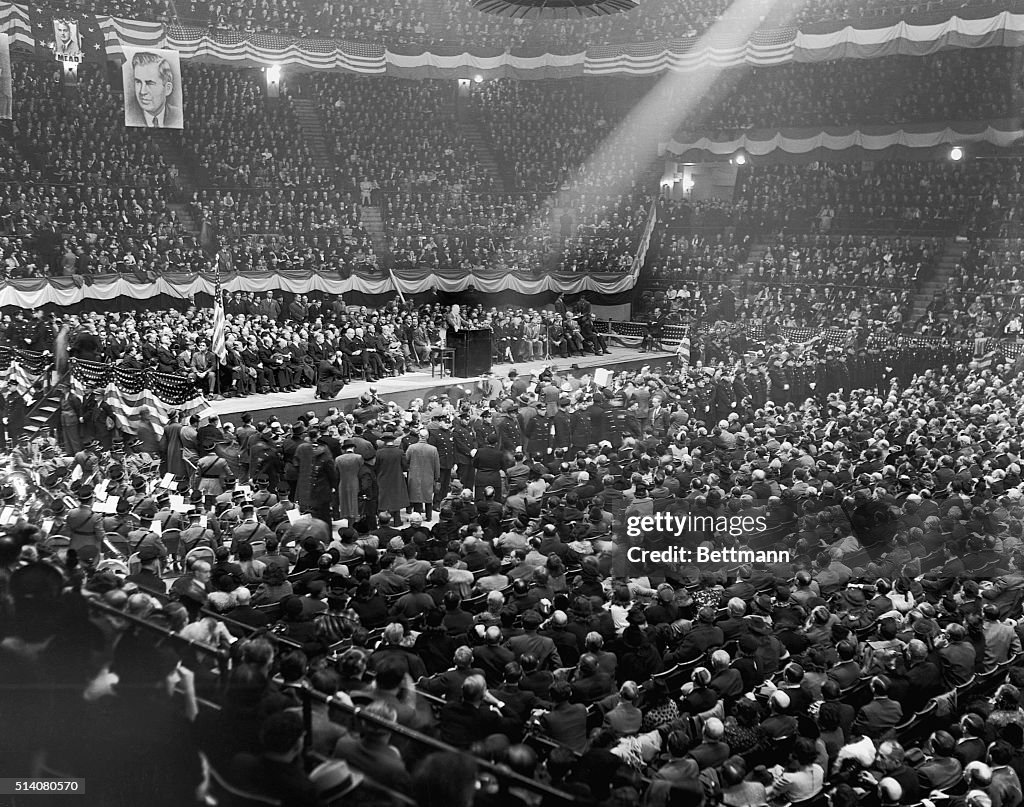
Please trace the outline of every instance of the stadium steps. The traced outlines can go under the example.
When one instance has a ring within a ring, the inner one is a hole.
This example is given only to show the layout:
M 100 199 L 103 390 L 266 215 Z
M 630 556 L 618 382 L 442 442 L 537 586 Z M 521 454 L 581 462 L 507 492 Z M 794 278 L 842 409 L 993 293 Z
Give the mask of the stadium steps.
M 179 223 L 190 233 L 198 237 L 200 230 L 199 224 L 196 222 L 188 205 L 183 203 L 175 202 L 168 203 L 168 208 L 173 211 Z
M 370 236 L 373 242 L 375 251 L 379 254 L 383 254 L 386 250 L 386 233 L 380 207 L 378 206 L 362 206 L 360 209 L 360 220 L 363 227 Z
M 204 185 L 202 178 L 204 174 L 196 155 L 184 147 L 183 142 L 184 135 L 182 131 L 160 129 L 150 130 L 147 134 L 156 140 L 164 160 L 174 166 L 178 173 L 177 181 L 178 191 L 182 198 L 189 198 L 195 190 Z
M 291 101 L 296 119 L 302 129 L 304 138 L 310 149 L 315 164 L 318 168 L 326 170 L 333 170 L 335 166 L 327 142 L 326 132 L 320 112 L 315 102 L 310 98 L 292 97 Z
M 957 267 L 967 249 L 967 244 L 950 240 L 945 251 L 938 260 L 935 270 L 930 276 L 916 285 L 913 296 L 911 312 L 908 324 L 913 325 L 918 319 L 924 315 L 936 291 L 946 286 L 950 278 L 957 274 Z
M 748 252 L 748 256 L 745 262 L 737 267 L 736 271 L 729 277 L 725 279 L 726 284 L 733 286 L 738 292 L 746 280 L 751 276 L 760 262 L 769 251 L 772 242 L 764 241 L 754 241 L 751 246 Z
M 489 144 L 479 121 L 472 112 L 467 111 L 459 116 L 459 126 L 462 134 L 470 144 L 474 151 L 478 163 L 485 173 L 493 179 L 499 193 L 509 193 L 515 186 L 514 179 L 507 170 L 503 170 Z
M 58 419 L 58 412 L 65 389 L 64 383 L 59 383 L 50 389 L 31 406 L 27 413 L 23 431 L 25 437 L 33 437 L 44 427 L 55 427 Z

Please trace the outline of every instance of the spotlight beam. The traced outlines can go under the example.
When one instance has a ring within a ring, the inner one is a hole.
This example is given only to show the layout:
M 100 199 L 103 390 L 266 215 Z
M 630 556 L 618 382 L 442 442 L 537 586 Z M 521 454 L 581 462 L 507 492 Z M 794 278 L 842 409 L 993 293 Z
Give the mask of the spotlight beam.
M 578 176 L 591 176 L 620 155 L 631 155 L 642 160 L 641 170 L 645 170 L 657 156 L 662 145 L 666 144 L 697 107 L 702 98 L 709 93 L 726 68 L 709 64 L 694 71 L 682 72 L 667 71 L 578 169 Z M 732 49 L 745 45 L 764 19 L 778 6 L 783 6 L 786 18 L 777 24 L 782 25 L 794 18 L 805 0 L 736 0 L 724 15 L 698 39 L 694 50 L 709 48 Z M 587 193 L 599 193 L 616 197 L 629 190 L 637 175 L 616 180 L 611 178 L 600 187 Z M 553 193 L 546 201 L 552 208 L 572 208 L 578 194 L 572 189 Z M 526 232 L 529 237 L 540 237 L 545 234 L 530 227 Z

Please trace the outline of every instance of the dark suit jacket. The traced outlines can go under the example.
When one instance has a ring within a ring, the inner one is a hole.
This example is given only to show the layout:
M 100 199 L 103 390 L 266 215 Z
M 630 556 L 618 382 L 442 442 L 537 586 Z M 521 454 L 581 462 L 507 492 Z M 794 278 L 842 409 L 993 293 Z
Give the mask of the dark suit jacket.
M 887 697 L 876 697 L 862 708 L 855 724 L 861 732 L 873 738 L 878 738 L 887 731 L 901 722 L 903 715 L 903 710 L 899 703 Z
M 583 704 L 562 704 L 557 707 L 542 717 L 541 722 L 547 736 L 557 743 L 575 751 L 582 751 L 587 743 L 587 710 Z

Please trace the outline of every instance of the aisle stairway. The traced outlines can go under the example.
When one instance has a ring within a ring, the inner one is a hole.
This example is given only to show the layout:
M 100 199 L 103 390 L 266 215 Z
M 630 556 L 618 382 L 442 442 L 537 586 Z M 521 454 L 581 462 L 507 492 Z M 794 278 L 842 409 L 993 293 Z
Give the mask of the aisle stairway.
M 183 140 L 185 136 L 184 132 L 179 130 L 159 129 L 150 131 L 149 135 L 157 141 L 159 149 L 164 161 L 174 166 L 178 173 L 178 188 L 179 198 L 183 200 L 190 198 L 193 192 L 204 185 L 204 172 L 194 151 L 185 147 Z
M 370 236 L 373 242 L 375 252 L 382 255 L 386 250 L 386 231 L 379 206 L 360 206 L 360 219 L 363 227 Z
M 768 251 L 770 245 L 770 241 L 753 241 L 750 247 L 746 261 L 736 267 L 735 271 L 728 276 L 723 281 L 738 293 L 744 281 Z M 647 264 L 642 272 L 638 286 L 660 288 L 665 289 L 673 287 L 686 280 L 678 281 L 667 279 L 656 280 L 650 278 L 645 284 L 643 275 L 647 273 L 649 279 L 650 264 L 658 258 L 652 251 L 648 258 Z
M 478 163 L 483 171 L 493 180 L 497 193 L 509 193 L 515 189 L 515 182 L 509 167 L 505 165 L 500 164 L 485 134 L 485 130 L 479 118 L 467 109 L 463 114 L 459 114 L 459 122 L 460 132 L 470 144 L 474 152 Z
M 200 236 L 200 225 L 195 219 L 188 204 L 181 202 L 171 202 L 167 205 L 174 213 L 179 223 L 188 232 L 197 238 Z
M 33 437 L 44 427 L 56 428 L 58 419 L 58 412 L 66 387 L 68 377 L 66 373 L 63 378 L 33 403 L 27 411 L 23 435 L 29 438 Z
M 925 313 L 936 291 L 946 286 L 949 279 L 955 275 L 958 265 L 967 249 L 967 244 L 956 241 L 951 241 L 946 244 L 946 249 L 939 259 L 933 272 L 916 285 L 912 299 L 912 307 L 907 325 L 913 325 Z
M 320 112 L 316 104 L 312 99 L 300 97 L 292 97 L 291 101 L 295 113 L 295 117 L 302 130 L 305 143 L 309 146 L 315 165 L 319 168 L 328 170 L 333 169 L 334 163 L 330 150 L 327 145 L 326 132 Z

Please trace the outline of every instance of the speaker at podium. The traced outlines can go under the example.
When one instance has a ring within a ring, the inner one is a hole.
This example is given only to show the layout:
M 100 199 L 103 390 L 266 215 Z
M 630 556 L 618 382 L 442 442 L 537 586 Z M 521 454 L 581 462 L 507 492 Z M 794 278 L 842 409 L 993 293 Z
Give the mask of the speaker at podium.
M 492 345 L 492 331 L 488 329 L 456 329 L 449 327 L 446 336 L 446 347 L 455 350 L 454 365 L 454 375 L 458 377 L 471 377 L 480 375 L 491 370 Z

